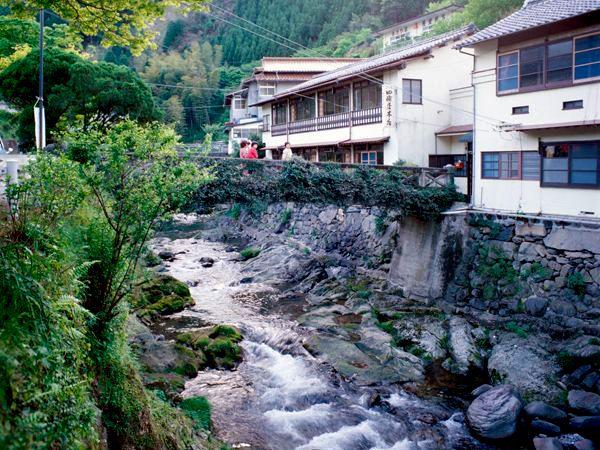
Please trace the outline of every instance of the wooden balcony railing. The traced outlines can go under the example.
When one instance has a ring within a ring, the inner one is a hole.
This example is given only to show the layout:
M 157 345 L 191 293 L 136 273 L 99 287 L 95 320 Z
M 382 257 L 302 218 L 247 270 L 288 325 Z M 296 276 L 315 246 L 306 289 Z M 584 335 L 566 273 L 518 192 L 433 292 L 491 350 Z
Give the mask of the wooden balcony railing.
M 293 134 L 332 129 L 349 127 L 351 122 L 353 126 L 357 126 L 382 122 L 382 107 L 376 107 L 376 108 L 335 114 L 293 122 L 286 124 L 271 125 L 271 135 L 276 136 L 285 135 L 286 133 Z

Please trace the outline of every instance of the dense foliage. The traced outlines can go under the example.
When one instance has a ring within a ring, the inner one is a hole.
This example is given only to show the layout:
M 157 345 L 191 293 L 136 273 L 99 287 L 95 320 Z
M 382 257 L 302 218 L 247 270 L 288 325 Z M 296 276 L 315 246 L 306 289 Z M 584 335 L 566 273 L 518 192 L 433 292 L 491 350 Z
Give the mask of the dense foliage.
M 150 27 L 156 20 L 164 15 L 168 8 L 177 7 L 184 11 L 203 9 L 206 0 L 164 0 L 159 2 L 150 0 L 114 0 L 110 2 L 102 0 L 0 0 L 0 6 L 9 8 L 11 13 L 20 17 L 31 17 L 38 13 L 40 8 L 49 9 L 68 22 L 70 27 L 83 35 L 97 37 L 104 45 L 117 45 L 128 46 L 134 54 L 138 54 L 146 47 L 151 45 L 155 34 Z
M 175 151 L 176 140 L 173 131 L 158 125 L 141 126 L 129 120 L 110 127 L 104 132 L 72 132 L 63 137 L 70 157 L 39 154 L 27 167 L 22 182 L 8 188 L 8 208 L 0 208 L 0 448 L 17 449 L 96 447 L 102 431 L 98 423 L 107 431 L 109 448 L 170 449 L 184 448 L 191 439 L 192 423 L 179 412 L 144 388 L 126 341 L 127 297 L 142 275 L 138 263 L 154 225 L 179 206 L 205 178 L 196 168 L 180 160 Z
M 315 165 L 299 159 L 284 164 L 281 170 L 275 169 L 260 163 L 252 163 L 240 164 L 239 160 L 213 160 L 208 158 L 199 160 L 201 167 L 210 167 L 214 177 L 210 183 L 197 191 L 191 206 L 196 207 L 209 207 L 217 204 L 230 202 L 254 206 L 261 203 L 287 201 L 310 203 L 376 206 L 383 206 L 400 209 L 404 215 L 414 216 L 425 219 L 435 219 L 455 201 L 460 200 L 464 197 L 452 188 L 418 188 L 402 168 L 395 168 L 385 171 L 379 171 L 365 166 L 361 166 L 351 171 L 344 171 L 336 164 L 328 164 Z
M 127 67 L 102 62 L 98 63 L 87 60 L 75 53 L 56 48 L 48 48 L 45 53 L 45 75 L 46 125 L 48 132 L 53 133 L 65 127 L 67 123 L 80 121 L 84 129 L 94 126 L 106 127 L 127 116 L 142 121 L 148 121 L 157 117 L 151 92 L 137 74 Z M 39 52 L 34 49 L 24 57 L 15 61 L 0 73 L 0 97 L 10 105 L 18 110 L 18 136 L 25 145 L 34 142 L 33 107 L 36 100 Z

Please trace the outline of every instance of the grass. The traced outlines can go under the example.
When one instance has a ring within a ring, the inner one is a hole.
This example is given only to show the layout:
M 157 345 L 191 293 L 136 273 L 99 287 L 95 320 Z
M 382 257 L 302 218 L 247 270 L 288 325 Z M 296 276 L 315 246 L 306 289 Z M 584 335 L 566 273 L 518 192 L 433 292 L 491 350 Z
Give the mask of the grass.
M 519 337 L 524 339 L 528 337 L 528 330 L 524 327 L 519 326 L 516 322 L 511 322 L 505 323 L 505 328 L 506 330 L 515 334 Z
M 578 296 L 583 297 L 585 294 L 586 283 L 583 274 L 580 272 L 574 272 L 567 277 L 567 287 L 573 290 Z
M 234 220 L 238 220 L 241 214 L 242 210 L 242 206 L 238 203 L 234 203 L 231 207 L 226 213 L 226 215 Z
M 283 210 L 280 217 L 280 223 L 283 225 L 287 225 L 290 221 L 292 217 L 292 213 L 293 213 L 292 209 L 288 208 L 287 208 Z
M 209 430 L 211 425 L 211 408 L 210 404 L 206 398 L 201 396 L 197 396 L 188 398 L 182 401 L 179 406 L 194 423 L 197 428 L 205 430 Z
M 384 233 L 386 231 L 387 227 L 387 218 L 384 216 L 378 216 L 375 220 L 375 227 L 376 233 L 380 235 Z
M 248 260 L 256 257 L 260 254 L 261 250 L 259 248 L 255 247 L 247 247 L 241 251 L 240 254 L 243 260 Z

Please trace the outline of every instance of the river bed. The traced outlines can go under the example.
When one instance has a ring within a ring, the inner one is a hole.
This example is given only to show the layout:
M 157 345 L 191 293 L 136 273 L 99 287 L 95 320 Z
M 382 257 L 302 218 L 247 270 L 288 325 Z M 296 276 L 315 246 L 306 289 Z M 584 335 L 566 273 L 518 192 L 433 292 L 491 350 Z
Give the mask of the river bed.
M 194 218 L 180 218 L 182 229 L 178 234 L 177 229 L 158 236 L 152 244 L 155 251 L 169 250 L 176 255 L 175 260 L 165 265 L 166 272 L 189 285 L 195 305 L 169 318 L 163 325 L 164 335 L 207 324 L 231 324 L 240 328 L 244 336 L 243 342 L 244 360 L 235 371 L 208 370 L 199 373 L 196 378 L 187 382 L 183 396 L 205 395 L 212 404 L 215 435 L 235 448 L 286 450 L 290 449 L 357 450 L 478 449 L 488 448 L 470 437 L 464 424 L 464 415 L 435 400 L 422 400 L 396 386 L 366 387 L 341 379 L 329 365 L 318 360 L 305 350 L 302 342 L 314 331 L 299 326 L 294 319 L 304 306 L 302 297 L 285 295 L 280 288 L 252 281 L 235 247 L 228 243 L 203 240 L 203 223 L 193 224 Z M 201 257 L 214 259 L 213 267 L 203 267 L 199 261 Z

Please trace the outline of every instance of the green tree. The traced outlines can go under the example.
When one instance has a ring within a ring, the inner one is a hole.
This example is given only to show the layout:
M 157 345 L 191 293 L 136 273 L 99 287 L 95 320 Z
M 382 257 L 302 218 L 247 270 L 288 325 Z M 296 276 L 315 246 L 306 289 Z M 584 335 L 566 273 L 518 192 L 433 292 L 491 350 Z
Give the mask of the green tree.
M 523 2 L 522 0 L 468 0 L 463 11 L 452 15 L 450 18 L 442 21 L 436 22 L 432 28 L 432 33 L 437 34 L 452 30 L 461 26 L 473 23 L 480 29 L 487 27 L 507 16 L 520 8 Z
M 19 17 L 33 17 L 41 7 L 52 10 L 68 23 L 70 28 L 84 35 L 97 37 L 103 45 L 116 45 L 129 47 L 134 55 L 138 55 L 148 46 L 154 46 L 152 41 L 156 34 L 150 27 L 156 20 L 164 15 L 168 8 L 177 8 L 182 12 L 186 12 L 203 9 L 207 0 L 166 0 L 162 1 L 144 0 L 115 0 L 108 2 L 104 0 L 0 0 L 0 6 L 8 7 L 10 12 Z
M 184 33 L 185 29 L 185 24 L 183 20 L 179 19 L 168 24 L 163 41 L 163 49 L 167 51 L 178 46 L 180 43 Z
M 45 68 L 46 121 L 48 130 L 52 132 L 59 131 L 71 122 L 80 120 L 85 128 L 96 125 L 105 127 L 128 116 L 141 121 L 148 121 L 157 118 L 151 91 L 136 73 L 125 67 L 103 62 L 97 63 L 83 59 L 77 54 L 57 49 L 48 49 L 46 53 Z M 32 110 L 37 90 L 38 76 L 38 50 L 33 50 L 25 57 L 16 61 L 0 73 L 0 97 L 20 111 L 18 116 L 19 128 L 18 135 L 25 144 L 33 142 L 34 127 Z
M 100 213 L 99 218 L 90 230 L 87 237 L 88 260 L 94 261 L 84 280 L 86 287 L 83 304 L 95 317 L 95 331 L 98 338 L 106 330 L 109 323 L 121 313 L 120 306 L 134 287 L 137 265 L 154 228 L 158 223 L 180 207 L 208 176 L 206 172 L 200 172 L 194 164 L 181 160 L 176 151 L 177 137 L 173 129 L 157 124 L 142 126 L 129 119 L 107 128 L 106 132 L 98 131 L 71 132 L 63 136 L 68 152 L 73 153 L 72 149 L 87 148 L 89 160 L 82 168 L 82 175 L 86 185 L 90 188 L 97 209 Z

